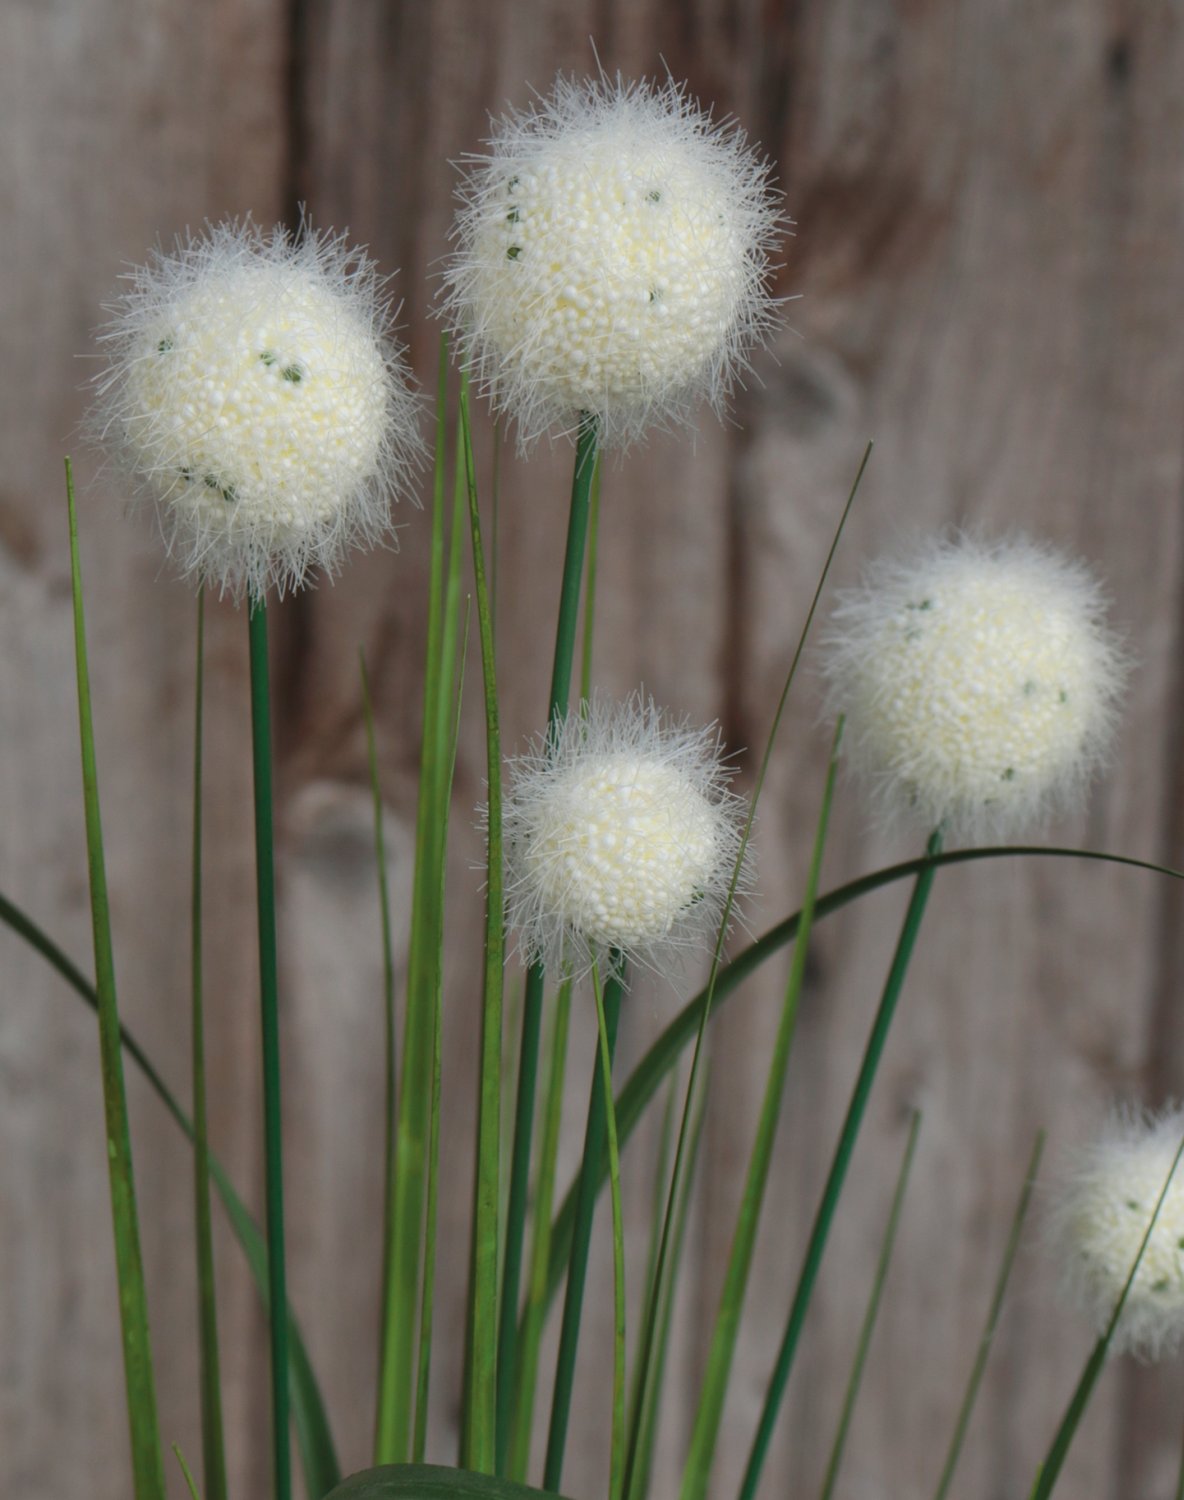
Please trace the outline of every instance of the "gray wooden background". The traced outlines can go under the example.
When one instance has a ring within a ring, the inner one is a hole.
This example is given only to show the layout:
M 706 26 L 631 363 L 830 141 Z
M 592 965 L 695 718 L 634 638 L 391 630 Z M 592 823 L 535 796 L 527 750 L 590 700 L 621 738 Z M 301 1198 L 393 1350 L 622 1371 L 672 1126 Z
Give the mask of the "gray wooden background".
M 759 746 L 841 501 L 869 435 L 878 446 L 837 570 L 841 582 L 901 531 L 958 522 L 1024 527 L 1097 562 L 1138 663 L 1112 773 L 1062 837 L 1181 864 L 1184 379 L 1184 9 L 1177 0 L 799 0 L 422 0 L 7 0 L 0 13 L 0 434 L 0 884 L 86 963 L 89 954 L 61 455 L 78 461 L 101 777 L 124 1012 L 168 1078 L 187 1090 L 187 825 L 193 608 L 76 434 L 102 300 L 155 239 L 230 213 L 348 226 L 398 278 L 415 369 L 430 382 L 438 333 L 428 314 L 451 214 L 452 160 L 478 144 L 489 112 L 594 61 L 633 75 L 668 67 L 721 112 L 734 111 L 773 157 L 797 226 L 778 290 L 804 294 L 726 428 L 705 419 L 694 446 L 663 438 L 606 471 L 598 683 L 621 693 L 640 683 L 677 710 L 721 719 L 731 747 Z M 1167 882 L 1098 867 L 1024 862 L 940 876 L 776 1440 L 764 1494 L 810 1495 L 820 1479 L 911 1105 L 926 1112 L 910 1200 L 840 1489 L 851 1500 L 930 1495 L 1036 1125 L 1050 1128 L 1049 1169 L 1114 1096 L 1157 1102 L 1184 1091 L 1184 906 Z M 373 555 L 275 615 L 291 1278 L 347 1469 L 366 1463 L 372 1416 L 379 1233 L 380 965 L 354 649 L 364 644 L 376 679 L 394 897 L 406 913 L 417 745 L 426 519 L 408 508 L 398 555 Z M 19 1500 L 123 1500 L 128 1476 L 95 1031 L 91 1018 L 20 942 L 0 933 L 0 1491 Z M 713 1493 L 734 1494 L 822 1175 L 904 903 L 894 889 L 820 928 Z M 243 616 L 221 606 L 209 619 L 208 953 L 215 1145 L 254 1204 L 262 1199 Z M 713 1089 L 654 1496 L 674 1494 L 785 970 L 781 962 L 719 1015 L 712 1040 Z M 1089 1347 L 1034 1231 L 1022 1253 L 957 1492 L 980 1500 L 1022 1496 Z M 445 1163 L 431 1457 L 454 1453 L 477 1025 L 475 841 L 464 813 L 481 797 L 482 743 L 470 715 L 458 770 L 453 962 L 448 976 Z M 136 1076 L 130 1088 L 164 1434 L 199 1453 L 188 1153 Z M 540 722 L 570 454 L 505 467 L 499 627 L 510 747 Z M 1162 1500 L 1173 1493 L 1184 1419 L 1180 1371 L 1122 1364 L 1108 1369 L 1061 1488 L 1079 1500 Z M 797 905 L 826 749 L 810 685 L 796 697 L 764 803 L 755 932 Z M 267 1493 L 267 1393 L 261 1319 L 236 1247 L 220 1232 L 221 1322 L 234 1493 Z M 565 1486 L 577 1500 L 602 1495 L 607 1466 L 608 1351 L 588 1344 Z M 837 809 L 826 885 L 914 850 L 868 834 L 853 798 Z M 625 1157 L 632 1291 L 640 1283 L 654 1128 Z M 621 1074 L 673 1012 L 675 998 L 639 985 L 625 1012 Z M 573 1040 L 566 1175 L 573 1170 L 593 1038 L 583 1006 Z M 609 1295 L 603 1238 L 591 1295 Z

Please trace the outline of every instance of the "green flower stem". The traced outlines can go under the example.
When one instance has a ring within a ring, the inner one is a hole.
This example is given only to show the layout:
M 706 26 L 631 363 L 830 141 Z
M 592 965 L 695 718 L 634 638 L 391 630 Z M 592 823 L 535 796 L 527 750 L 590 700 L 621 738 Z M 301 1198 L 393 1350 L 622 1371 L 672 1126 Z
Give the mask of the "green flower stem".
M 650 1305 L 656 1305 L 655 1326 L 657 1330 L 654 1352 L 648 1371 L 635 1370 L 634 1393 L 628 1429 L 637 1433 L 636 1450 L 632 1457 L 629 1489 L 625 1490 L 626 1500 L 644 1500 L 650 1489 L 662 1391 L 669 1348 L 676 1292 L 708 1095 L 708 1071 L 702 1073 L 690 1132 L 686 1169 L 677 1201 L 671 1250 L 660 1286 L 656 1279 L 657 1266 L 655 1253 L 651 1274 Z M 644 1372 L 646 1379 L 643 1387 L 641 1376 Z M 654 1228 L 660 1231 L 660 1222 Z
M 935 1495 L 935 1500 L 946 1500 L 956 1467 L 992 1345 L 1005 1293 L 1020 1241 L 1023 1226 L 1029 1206 L 1043 1150 L 1045 1137 L 1042 1129 L 1037 1133 L 992 1298 L 985 1326 L 955 1425 L 954 1431 Z
M 703 1500 L 707 1490 L 739 1327 L 781 1107 L 806 966 L 836 775 L 843 722 L 840 718 L 832 744 L 803 901 L 801 921 L 795 943 L 778 1028 L 769 1065 L 766 1087 L 741 1199 L 681 1489 L 682 1500 Z
M 460 407 L 484 693 L 487 757 L 487 854 L 485 951 L 477 1137 L 477 1165 L 474 1208 L 470 1382 L 467 1403 L 466 1467 L 491 1474 L 495 1471 L 498 1369 L 497 1294 L 503 984 L 504 976 L 504 888 L 501 803 L 501 757 L 494 646 L 465 385 L 462 389 Z
M 249 601 L 248 615 L 254 780 L 257 895 L 263 1058 L 264 1130 L 273 1438 L 275 1500 L 291 1500 L 291 1465 L 289 1436 L 288 1333 L 283 1204 L 281 1079 L 278 1016 L 278 961 L 276 931 L 270 699 L 266 602 L 262 598 Z
M 524 1243 L 545 977 L 543 965 L 535 962 L 528 970 L 524 997 L 504 1252 L 498 1355 L 499 1378 L 496 1441 L 498 1473 L 504 1471 L 513 1417 L 519 1293 Z M 593 483 L 597 470 L 598 425 L 594 417 L 585 415 L 579 424 L 548 711 L 549 727 L 568 711 Z
M 69 458 L 65 462 L 70 547 L 75 651 L 82 769 L 106 1139 L 135 1500 L 164 1500 L 165 1484 L 149 1334 L 146 1293 L 138 1225 L 131 1146 L 122 1063 L 120 1028 L 99 798 L 72 467 Z
M 599 1051 L 598 1055 L 609 1162 L 613 1237 L 614 1289 L 614 1367 L 612 1400 L 609 1500 L 620 1500 L 622 1489 L 625 1433 L 625 1389 L 626 1331 L 624 1237 L 620 1182 L 619 1151 L 611 1077 L 611 1057 L 602 989 L 598 972 L 594 968 L 592 978 L 597 1018 Z
M 607 1119 L 602 1094 L 605 1084 L 599 1051 L 594 1069 L 586 1128 L 584 1149 L 578 1184 L 578 1196 L 561 1330 L 544 1473 L 544 1490 L 559 1491 L 574 1379 L 575 1364 L 593 1220 L 599 1184 L 598 1165 L 606 1154 Z M 624 983 L 621 959 L 614 957 L 603 997 L 608 1058 L 610 1069 L 615 1047 Z
M 1184 1153 L 1184 1139 L 1182 1137 L 1156 1202 L 1154 1210 L 1109 1321 L 1089 1357 L 1047 1454 L 1039 1469 L 1030 1500 L 1048 1500 L 1058 1478 L 1073 1438 L 1082 1418 L 1107 1357 L 1111 1342 L 1171 1185 Z
M 204 1015 L 202 960 L 202 808 L 204 637 L 204 588 L 198 588 L 195 685 L 191 940 L 191 999 L 195 1233 L 196 1240 L 203 1475 L 206 1500 L 227 1500 L 227 1483 L 221 1395 L 209 1172 L 207 1102 L 205 1076 Z
M 811 1232 L 806 1253 L 740 1491 L 741 1500 L 753 1500 L 782 1396 L 787 1382 L 834 1215 L 882 1053 L 903 985 L 935 873 L 934 857 L 941 852 L 941 829 L 932 833 L 906 915 Z
M 547 1273 L 550 1256 L 553 1199 L 561 1125 L 571 1001 L 572 984 L 569 979 L 560 986 L 555 1003 L 549 1072 L 544 1095 L 543 1128 L 536 1192 L 528 1297 L 519 1344 L 511 1439 L 507 1465 L 507 1478 L 525 1481 L 529 1458 L 542 1328 L 547 1301 Z
M 914 1109 L 904 1153 L 858 1342 L 856 1354 L 848 1384 L 821 1494 L 821 1500 L 831 1500 L 834 1490 L 855 1404 L 857 1400 L 872 1336 L 893 1251 L 905 1194 L 912 1166 L 922 1113 Z

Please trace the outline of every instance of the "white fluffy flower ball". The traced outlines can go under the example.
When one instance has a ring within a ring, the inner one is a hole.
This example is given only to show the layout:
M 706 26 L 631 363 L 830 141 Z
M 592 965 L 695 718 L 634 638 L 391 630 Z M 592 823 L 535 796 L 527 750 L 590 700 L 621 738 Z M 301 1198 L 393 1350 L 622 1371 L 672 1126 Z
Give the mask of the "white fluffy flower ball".
M 1114 1114 L 1096 1141 L 1080 1152 L 1074 1171 L 1064 1184 L 1055 1215 L 1055 1234 L 1069 1295 L 1100 1335 L 1108 1326 L 1148 1228 L 1184 1134 L 1184 1109 L 1176 1108 L 1154 1117 L 1129 1112 Z M 1175 1170 L 1112 1339 L 1111 1349 L 1153 1359 L 1176 1352 L 1184 1340 L 1184 1166 Z
M 740 847 L 745 804 L 727 785 L 731 772 L 723 762 L 716 728 L 695 729 L 667 720 L 653 704 L 636 697 L 617 705 L 596 700 L 563 719 L 526 754 L 510 762 L 504 812 L 509 925 L 526 962 L 541 958 L 555 973 L 565 966 L 577 977 L 618 951 L 631 961 L 663 970 L 677 955 L 715 936 Z
M 549 97 L 496 123 L 487 155 L 474 158 L 465 182 L 454 237 L 459 245 L 446 274 L 448 314 L 470 362 L 498 409 L 515 416 L 523 447 L 556 424 L 572 432 L 582 412 L 596 415 L 605 446 L 625 446 L 653 424 L 684 422 L 703 397 L 719 411 L 752 347 L 765 336 L 773 317 L 769 259 L 781 218 L 766 166 L 734 123 L 715 124 L 673 81 L 661 86 L 602 78 L 581 82 L 560 77 Z
M 102 442 L 121 458 L 135 483 L 155 502 L 166 549 L 181 571 L 237 598 L 300 586 L 313 565 L 333 574 L 350 545 L 375 543 L 388 533 L 390 501 L 406 489 L 421 452 L 416 408 L 400 353 L 385 334 L 389 306 L 373 263 L 339 237 L 306 231 L 294 240 L 280 227 L 267 235 L 249 221 L 219 224 L 137 269 L 102 338 L 109 352 L 95 419 Z
M 874 565 L 861 587 L 841 595 L 825 645 L 830 712 L 846 714 L 845 744 L 855 769 L 869 782 L 885 815 L 905 814 L 930 829 L 942 825 L 947 836 L 974 840 L 1006 836 L 1037 826 L 1052 808 L 1073 805 L 1106 750 L 1124 670 L 1122 651 L 1105 624 L 1103 591 L 1085 567 L 1022 538 L 994 544 L 966 536 L 930 542 L 911 558 Z

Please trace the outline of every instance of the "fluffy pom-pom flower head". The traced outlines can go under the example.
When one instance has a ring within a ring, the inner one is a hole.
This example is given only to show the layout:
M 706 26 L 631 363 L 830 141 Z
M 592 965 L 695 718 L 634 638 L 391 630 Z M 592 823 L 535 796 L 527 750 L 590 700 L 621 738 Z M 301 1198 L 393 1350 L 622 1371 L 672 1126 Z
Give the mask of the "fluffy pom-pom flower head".
M 1074 1168 L 1063 1183 L 1052 1226 L 1058 1255 L 1062 1261 L 1067 1294 L 1100 1335 L 1107 1328 L 1139 1252 L 1184 1135 L 1184 1109 L 1175 1108 L 1153 1117 L 1134 1112 L 1116 1112 L 1091 1144 L 1079 1151 Z M 1173 1173 L 1111 1341 L 1111 1350 L 1153 1359 L 1176 1352 L 1184 1341 L 1184 1162 Z
M 605 78 L 580 82 L 560 77 L 551 93 L 527 112 L 510 114 L 496 124 L 487 155 L 472 160 L 454 233 L 458 246 L 447 271 L 447 311 L 471 364 L 498 408 L 514 416 L 523 447 L 554 425 L 573 432 L 581 412 L 595 414 L 605 446 L 625 446 L 652 425 L 685 422 L 702 398 L 720 409 L 753 345 L 765 336 L 773 318 L 769 259 L 781 217 L 764 164 L 735 125 L 714 123 L 677 84 L 626 83 Z
M 373 263 L 341 238 L 306 230 L 294 240 L 280 227 L 266 235 L 249 220 L 213 226 L 135 271 L 102 336 L 109 356 L 93 421 L 102 442 L 119 458 L 142 494 L 154 501 L 167 551 L 181 571 L 237 598 L 298 587 L 315 565 L 332 575 L 350 545 L 376 543 L 388 532 L 390 501 L 406 489 L 421 452 L 416 406 L 400 353 L 384 334 L 388 305 Z
M 886 816 L 902 815 L 956 838 L 1003 837 L 1037 826 L 1052 808 L 1070 806 L 1081 796 L 1108 743 L 1125 664 L 1115 637 L 1105 625 L 1103 591 L 1085 567 L 1020 537 L 994 545 L 966 536 L 930 542 L 910 559 L 881 562 L 870 570 L 862 586 L 841 596 L 825 643 L 830 711 L 847 715 L 845 742 L 855 769 L 871 787 Z
M 509 923 L 525 961 L 542 960 L 550 970 L 579 976 L 617 951 L 630 961 L 662 971 L 716 934 L 740 848 L 745 803 L 727 788 L 731 770 L 723 763 L 717 730 L 668 721 L 653 704 L 635 697 L 618 705 L 596 700 L 562 719 L 525 754 L 509 763 L 504 815 Z

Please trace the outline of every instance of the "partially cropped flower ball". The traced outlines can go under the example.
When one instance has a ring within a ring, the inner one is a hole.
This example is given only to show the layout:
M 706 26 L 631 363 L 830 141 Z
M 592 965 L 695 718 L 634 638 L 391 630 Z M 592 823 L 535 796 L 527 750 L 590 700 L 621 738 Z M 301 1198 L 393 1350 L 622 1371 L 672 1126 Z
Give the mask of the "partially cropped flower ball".
M 871 568 L 862 586 L 841 596 L 825 646 L 830 711 L 846 715 L 845 745 L 856 769 L 870 785 L 882 811 L 971 840 L 1008 836 L 1037 827 L 1051 810 L 1075 805 L 1106 752 L 1126 663 L 1117 641 L 1104 622 L 1105 602 L 1100 586 L 1084 566 L 1023 538 L 992 544 L 969 537 L 932 541 L 910 559 L 883 562 Z
M 416 404 L 400 352 L 387 336 L 388 301 L 373 263 L 341 237 L 306 231 L 294 240 L 280 227 L 267 235 L 249 221 L 219 224 L 136 270 L 102 337 L 108 352 L 95 419 L 102 442 L 120 458 L 140 492 L 154 501 L 167 551 L 179 570 L 237 598 L 300 586 L 313 566 L 333 574 L 349 546 L 376 543 L 390 532 L 390 501 L 406 491 L 420 453 Z
M 728 788 L 729 775 L 715 727 L 696 729 L 668 720 L 653 704 L 635 697 L 617 705 L 596 700 L 563 719 L 549 740 L 544 735 L 528 753 L 509 763 L 504 815 L 509 924 L 524 960 L 542 959 L 553 973 L 565 967 L 578 977 L 596 963 L 604 967 L 614 949 L 633 962 L 665 971 L 680 953 L 700 947 L 716 935 L 741 844 L 745 803 Z M 739 888 L 748 887 L 745 870 Z
M 551 93 L 526 112 L 509 114 L 495 125 L 487 155 L 474 158 L 463 186 L 455 234 L 457 248 L 447 272 L 447 312 L 471 363 L 498 409 L 513 415 L 524 447 L 554 425 L 572 432 L 583 412 L 597 416 L 604 445 L 625 446 L 652 425 L 685 422 L 702 398 L 720 410 L 752 348 L 765 337 L 773 319 L 770 256 L 782 220 L 766 167 L 734 122 L 714 123 L 678 85 L 601 79 L 579 82 L 560 77 Z
M 1157 1116 L 1115 1113 L 1097 1139 L 1080 1153 L 1074 1170 L 1063 1186 L 1055 1217 L 1055 1236 L 1069 1294 L 1100 1335 L 1107 1327 L 1135 1262 L 1184 1134 L 1184 1109 L 1174 1109 Z M 1110 1349 L 1152 1359 L 1176 1352 L 1184 1341 L 1184 1162 L 1173 1174 L 1114 1334 Z

